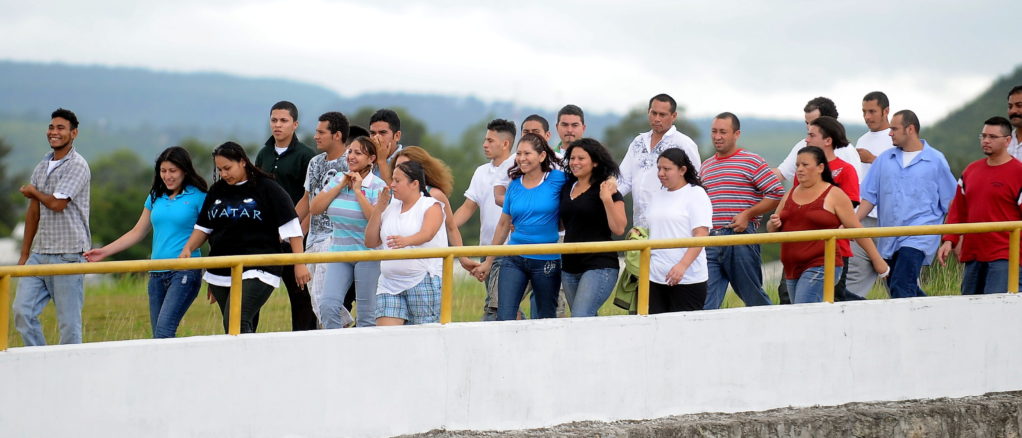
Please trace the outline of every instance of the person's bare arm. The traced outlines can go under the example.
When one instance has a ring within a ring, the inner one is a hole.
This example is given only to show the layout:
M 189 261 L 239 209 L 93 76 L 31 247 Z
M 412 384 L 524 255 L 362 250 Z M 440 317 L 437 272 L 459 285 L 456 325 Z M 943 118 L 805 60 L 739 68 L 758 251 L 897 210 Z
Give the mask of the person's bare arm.
M 423 223 L 418 232 L 408 236 L 403 236 L 393 235 L 385 237 L 388 248 L 397 249 L 414 246 L 419 246 L 428 242 L 432 239 L 443 225 L 443 214 L 442 209 L 439 205 L 435 204 L 428 208 L 423 219 Z
M 149 233 L 151 226 L 151 213 L 149 209 L 143 208 L 142 212 L 137 222 L 133 228 L 117 239 L 101 248 L 91 249 L 83 254 L 86 259 L 91 262 L 96 262 L 101 261 L 107 257 L 118 253 L 142 241 Z
M 765 198 L 756 204 L 735 216 L 731 223 L 728 227 L 739 233 L 745 232 L 752 218 L 759 217 L 768 212 L 776 209 L 779 203 L 779 200 Z
M 832 190 L 828 195 L 828 199 L 833 206 L 835 214 L 841 222 L 844 227 L 848 229 L 855 228 L 862 228 L 861 222 L 852 206 L 849 198 L 841 190 Z M 889 270 L 889 266 L 880 254 L 871 238 L 856 238 L 856 243 L 865 250 L 875 271 L 879 274 L 883 274 Z
M 503 207 L 503 205 L 505 198 L 507 187 L 502 185 L 497 185 L 493 187 L 494 193 L 494 199 L 497 206 Z
M 27 262 L 30 256 L 31 249 L 34 238 L 37 232 L 40 215 L 40 204 L 36 199 L 31 199 L 26 213 L 21 255 L 18 264 L 23 265 Z
M 33 199 L 37 201 L 48 209 L 55 212 L 61 212 L 67 207 L 70 201 L 70 198 L 64 199 L 59 199 L 50 194 L 44 193 L 40 191 L 32 184 L 28 184 L 21 187 L 19 190 L 26 198 Z

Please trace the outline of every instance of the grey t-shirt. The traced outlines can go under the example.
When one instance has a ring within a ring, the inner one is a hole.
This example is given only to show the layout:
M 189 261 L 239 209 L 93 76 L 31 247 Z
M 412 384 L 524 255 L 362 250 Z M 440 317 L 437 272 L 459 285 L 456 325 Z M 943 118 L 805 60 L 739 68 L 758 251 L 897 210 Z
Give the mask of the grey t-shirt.
M 309 202 L 316 197 L 336 174 L 349 172 L 348 165 L 344 154 L 335 160 L 326 160 L 326 153 L 321 153 L 310 160 L 304 185 L 305 190 L 309 192 Z M 309 240 L 311 242 L 318 238 L 326 238 L 330 235 L 332 227 L 330 220 L 326 212 L 310 217 Z

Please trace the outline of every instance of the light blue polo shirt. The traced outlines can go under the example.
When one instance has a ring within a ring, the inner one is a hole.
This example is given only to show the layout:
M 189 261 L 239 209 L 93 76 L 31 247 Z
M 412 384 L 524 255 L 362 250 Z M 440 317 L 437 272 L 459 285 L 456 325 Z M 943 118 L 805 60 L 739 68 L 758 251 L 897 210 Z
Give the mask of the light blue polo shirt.
M 149 211 L 153 230 L 152 259 L 163 259 L 176 258 L 184 247 L 190 237 L 197 218 L 205 199 L 206 194 L 195 187 L 189 185 L 172 200 L 165 194 L 152 201 L 151 196 L 147 196 L 144 206 Z M 201 252 L 197 249 L 192 253 L 192 257 L 199 257 Z
M 954 196 L 957 183 L 943 154 L 923 141 L 923 149 L 906 167 L 902 165 L 904 152 L 898 147 L 891 148 L 878 155 L 870 167 L 860 189 L 861 198 L 875 205 L 878 215 L 878 227 L 897 226 L 935 225 L 942 224 Z M 940 236 L 935 235 L 879 237 L 877 247 L 883 258 L 890 259 L 897 250 L 903 247 L 910 247 L 925 252 L 926 258 L 923 263 L 929 265 L 939 245 Z

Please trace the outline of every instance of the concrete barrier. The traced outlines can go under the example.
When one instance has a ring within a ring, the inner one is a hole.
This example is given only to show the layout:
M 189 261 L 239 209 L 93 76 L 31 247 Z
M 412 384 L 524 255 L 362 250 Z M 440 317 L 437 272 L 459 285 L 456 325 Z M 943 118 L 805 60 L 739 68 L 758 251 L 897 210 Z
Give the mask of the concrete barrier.
M 17 348 L 0 354 L 0 436 L 63 436 L 380 437 L 442 429 L 524 429 L 585 420 L 646 419 L 701 412 L 736 412 L 859 402 L 956 397 L 1022 389 L 1022 342 L 1022 296 L 948 297 L 736 309 L 640 317 L 634 316 L 338 330 L 101 343 L 83 345 Z

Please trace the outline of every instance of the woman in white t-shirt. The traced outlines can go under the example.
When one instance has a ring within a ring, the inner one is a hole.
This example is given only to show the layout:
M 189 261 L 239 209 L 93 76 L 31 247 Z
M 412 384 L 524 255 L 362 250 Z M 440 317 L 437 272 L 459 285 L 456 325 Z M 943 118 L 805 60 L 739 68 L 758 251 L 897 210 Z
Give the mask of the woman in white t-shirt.
M 443 205 L 429 194 L 422 165 L 414 161 L 405 161 L 395 167 L 390 187 L 394 199 L 388 204 L 378 203 L 375 211 L 366 228 L 365 240 L 367 247 L 378 247 L 385 243 L 383 249 L 446 247 L 448 241 L 444 221 Z M 378 326 L 433 323 L 439 321 L 442 262 L 441 258 L 382 261 L 380 265 L 381 272 L 377 287 L 376 322 Z
M 668 149 L 659 155 L 657 163 L 658 177 L 662 185 L 662 189 L 654 193 L 647 213 L 650 240 L 707 236 L 712 224 L 712 203 L 701 185 L 695 169 L 682 149 Z M 708 275 L 706 253 L 703 247 L 657 249 L 652 251 L 650 266 L 649 314 L 703 309 L 706 298 Z

